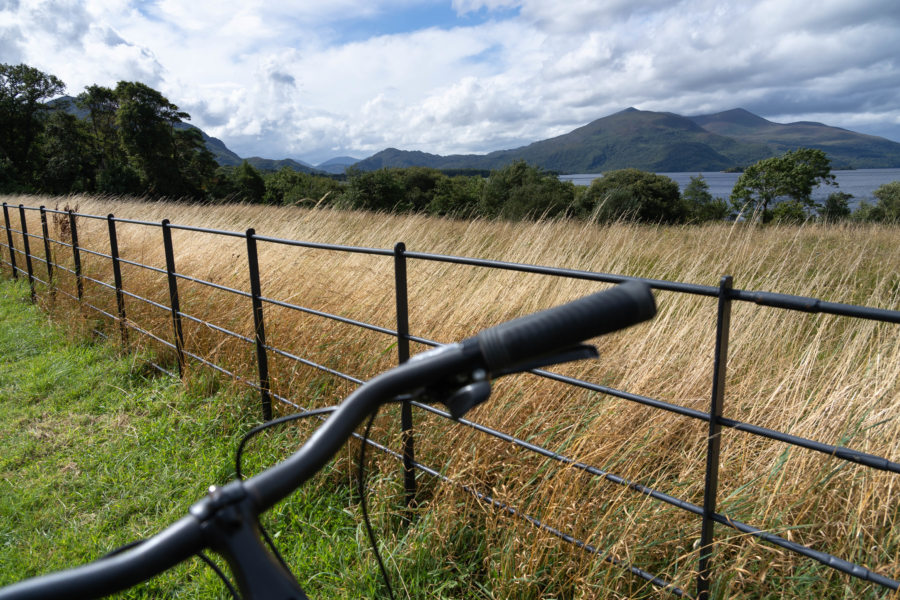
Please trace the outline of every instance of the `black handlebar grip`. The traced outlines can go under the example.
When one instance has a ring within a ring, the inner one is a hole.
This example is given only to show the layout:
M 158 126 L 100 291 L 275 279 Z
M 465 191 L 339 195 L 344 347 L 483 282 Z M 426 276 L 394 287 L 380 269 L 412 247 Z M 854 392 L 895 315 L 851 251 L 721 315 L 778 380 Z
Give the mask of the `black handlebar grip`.
M 618 330 L 652 318 L 657 311 L 651 288 L 645 283 L 632 281 L 550 309 L 524 316 L 482 331 L 475 338 L 489 371 L 494 372 L 509 368 L 535 358 L 566 349 L 592 337 Z

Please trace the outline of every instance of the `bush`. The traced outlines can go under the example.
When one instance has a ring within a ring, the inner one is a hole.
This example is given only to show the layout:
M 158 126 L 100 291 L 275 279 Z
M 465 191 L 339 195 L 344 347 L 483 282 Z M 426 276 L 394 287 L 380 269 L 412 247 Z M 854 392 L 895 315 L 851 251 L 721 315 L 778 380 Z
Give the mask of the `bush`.
M 789 200 L 776 204 L 772 211 L 772 222 L 780 224 L 803 224 L 809 217 L 805 209 L 805 205 L 800 201 L 796 200 Z
M 477 216 L 479 209 L 479 203 L 484 193 L 486 185 L 486 178 L 479 176 L 448 176 L 438 180 L 431 200 L 427 208 L 427 213 L 439 215 L 447 215 L 462 218 L 471 218 Z
M 271 204 L 295 204 L 306 202 L 317 204 L 321 202 L 334 203 L 343 192 L 344 186 L 332 178 L 313 175 L 296 171 L 286 166 L 278 171 L 264 176 L 265 184 L 264 202 Z
M 404 188 L 399 169 L 382 169 L 366 172 L 355 170 L 351 168 L 348 172 L 348 182 L 346 191 L 341 200 L 341 205 L 350 208 L 366 210 L 392 212 L 402 208 L 405 199 Z
M 239 199 L 256 203 L 262 202 L 266 191 L 265 184 L 262 177 L 259 172 L 245 160 L 233 173 L 233 181 L 235 193 Z
M 853 213 L 852 217 L 855 221 L 864 222 L 879 222 L 896 223 L 900 222 L 900 181 L 895 181 L 881 186 L 874 191 L 874 195 L 877 201 L 874 206 L 865 201 L 861 202 L 857 210 Z
M 573 211 L 575 196 L 575 186 L 570 182 L 562 182 L 556 174 L 547 172 L 538 167 L 530 166 L 524 161 L 517 161 L 501 169 L 493 171 L 487 181 L 478 207 L 480 215 L 492 218 L 496 217 L 512 220 L 534 219 L 564 215 Z
M 731 216 L 731 210 L 727 202 L 720 198 L 714 198 L 709 191 L 709 186 L 702 175 L 691 178 L 682 195 L 683 200 L 688 214 L 688 219 L 693 222 L 720 221 Z
M 851 215 L 851 211 L 849 207 L 849 202 L 853 197 L 852 195 L 844 192 L 832 192 L 826 199 L 824 204 L 819 212 L 820 216 L 824 221 L 832 223 L 847 219 Z
M 650 223 L 681 223 L 687 220 L 690 212 L 680 193 L 678 184 L 668 177 L 635 169 L 624 169 L 608 172 L 602 177 L 594 180 L 588 188 L 580 196 L 578 205 L 580 214 L 601 222 L 609 222 L 622 219 Z
M 874 195 L 877 200 L 876 209 L 881 220 L 885 222 L 896 222 L 900 221 L 900 181 L 895 181 L 890 183 L 884 184 L 874 191 Z

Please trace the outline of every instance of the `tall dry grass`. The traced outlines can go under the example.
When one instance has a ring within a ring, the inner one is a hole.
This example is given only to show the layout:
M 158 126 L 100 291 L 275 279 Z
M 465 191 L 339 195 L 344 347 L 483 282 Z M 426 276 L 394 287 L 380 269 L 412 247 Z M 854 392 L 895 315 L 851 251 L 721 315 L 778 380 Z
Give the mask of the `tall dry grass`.
M 719 224 L 699 227 L 607 226 L 565 221 L 514 223 L 248 205 L 209 206 L 80 197 L 59 200 L 80 205 L 80 212 L 238 231 L 251 227 L 264 236 L 389 249 L 400 240 L 411 250 L 557 266 L 710 285 L 729 273 L 738 288 L 780 292 L 896 310 L 900 309 L 900 239 L 897 228 L 874 225 L 759 227 Z M 724 415 L 792 434 L 900 460 L 899 344 L 898 326 L 825 315 L 809 315 L 736 302 L 733 310 Z M 699 518 L 436 418 L 417 416 L 417 458 L 598 548 L 603 555 L 657 573 L 692 593 Z M 894 528 L 900 505 L 898 476 L 857 466 L 819 454 L 726 429 L 723 435 L 719 497 L 721 513 L 900 579 L 900 535 Z M 693 503 L 702 504 L 707 424 L 525 375 L 496 383 L 494 397 L 470 416 L 477 421 Z M 433 549 L 453 560 L 483 561 L 483 578 L 499 597 L 635 597 L 660 593 L 641 580 L 519 522 L 502 517 L 455 488 L 425 483 L 428 502 L 421 518 L 431 526 Z M 596 340 L 602 359 L 562 369 L 589 380 L 700 410 L 708 410 L 712 377 L 716 299 L 658 292 L 659 315 L 654 321 Z M 446 343 L 505 319 L 563 302 L 604 287 L 595 283 L 423 261 L 409 263 L 411 333 Z M 263 295 L 387 327 L 395 327 L 392 258 L 260 245 Z M 721 526 L 717 527 L 716 594 L 722 597 L 854 597 L 878 594 L 879 589 Z M 392 338 L 275 307 L 265 309 L 270 344 L 365 379 L 396 362 Z M 245 240 L 176 230 L 174 242 L 178 272 L 248 291 Z M 272 357 L 274 390 L 305 404 L 333 404 L 353 387 L 294 362 Z M 249 300 L 183 281 L 180 286 L 183 311 L 245 335 L 251 332 Z M 187 349 L 254 379 L 253 348 L 186 321 Z M 165 264 L 159 228 L 118 225 L 121 257 L 162 268 Z M 127 266 L 123 273 L 125 289 L 168 305 L 168 289 L 163 275 Z M 169 340 L 171 324 L 167 312 L 128 299 L 128 318 Z M 109 251 L 105 221 L 80 219 L 81 244 L 102 253 Z M 108 263 L 89 255 L 84 269 L 99 280 L 112 281 Z M 115 313 L 111 293 L 89 284 L 88 301 Z M 380 422 L 383 437 L 396 434 L 395 413 Z M 57 200 L 25 197 L 5 201 L 54 206 Z M 29 231 L 40 231 L 36 213 L 30 213 Z M 55 249 L 57 260 L 71 263 L 64 248 Z M 396 483 L 384 480 L 383 491 L 396 491 Z M 70 276 L 61 285 L 75 293 Z

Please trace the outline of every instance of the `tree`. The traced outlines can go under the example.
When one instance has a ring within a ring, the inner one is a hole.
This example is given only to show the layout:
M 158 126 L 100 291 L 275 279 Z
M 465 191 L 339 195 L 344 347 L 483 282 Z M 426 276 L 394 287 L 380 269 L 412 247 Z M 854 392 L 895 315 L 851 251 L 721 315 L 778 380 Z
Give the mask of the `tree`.
M 538 167 L 529 165 L 522 159 L 492 172 L 485 184 L 483 194 L 479 202 L 478 211 L 482 216 L 516 220 L 558 216 L 573 210 L 574 206 L 575 189 L 573 183 L 561 181 L 556 174 L 547 172 Z
M 600 178 L 594 180 L 582 194 L 579 200 L 580 211 L 584 215 L 602 222 L 607 222 L 622 219 L 650 223 L 680 223 L 686 221 L 689 215 L 688 208 L 681 195 L 677 183 L 668 177 L 635 169 L 623 169 L 607 172 Z
M 87 112 L 86 120 L 92 132 L 94 151 L 98 157 L 98 161 L 104 164 L 117 157 L 121 154 L 116 126 L 116 115 L 118 108 L 118 100 L 114 91 L 106 87 L 94 85 L 87 87 L 76 99 L 76 105 Z
M 184 124 L 189 115 L 170 102 L 159 92 L 140 82 L 119 81 L 114 91 L 117 106 L 115 116 L 115 128 L 120 146 L 130 165 L 140 176 L 146 194 L 157 196 L 202 198 L 205 194 L 206 183 L 214 174 L 216 166 L 213 156 L 206 148 L 199 130 Z M 103 95 L 98 93 L 99 100 L 105 102 Z
M 384 168 L 373 171 L 361 171 L 351 167 L 347 169 L 348 182 L 346 191 L 342 198 L 342 204 L 350 208 L 375 211 L 393 212 L 404 205 L 405 192 L 400 169 L 392 169 Z
M 478 205 L 483 196 L 487 178 L 479 175 L 473 176 L 456 175 L 441 178 L 437 182 L 432 199 L 427 208 L 429 214 L 446 215 L 459 218 L 466 218 L 475 217 L 478 213 Z
M 833 192 L 828 196 L 819 212 L 821 218 L 825 221 L 831 223 L 838 222 L 847 218 L 851 215 L 851 211 L 849 207 L 849 200 L 853 199 L 852 195 L 845 192 Z
M 178 129 L 174 130 L 175 144 L 175 160 L 181 180 L 182 194 L 198 199 L 208 195 L 209 183 L 217 170 L 218 165 L 213 154 L 206 147 L 199 129 L 192 127 L 184 129 Z
M 875 190 L 873 194 L 877 200 L 875 208 L 876 214 L 879 220 L 887 222 L 900 222 L 900 181 L 895 181 L 890 183 L 884 184 Z
M 810 218 L 805 206 L 801 202 L 792 199 L 776 204 L 772 211 L 772 222 L 780 224 L 801 224 L 805 222 Z
M 729 216 L 730 211 L 725 201 L 719 198 L 714 198 L 709 191 L 709 186 L 703 175 L 691 176 L 690 181 L 683 191 L 682 196 L 691 221 L 700 222 L 723 220 Z
M 73 115 L 62 111 L 55 111 L 48 116 L 45 122 L 41 138 L 41 190 L 55 194 L 62 194 L 85 191 L 93 188 L 93 180 L 97 165 L 92 161 L 91 142 L 90 135 L 83 122 Z
M 732 191 L 731 200 L 736 209 L 743 210 L 748 207 L 765 222 L 771 220 L 772 214 L 768 209 L 778 198 L 788 198 L 798 202 L 810 213 L 816 206 L 811 197 L 813 189 L 820 184 L 835 185 L 835 178 L 831 171 L 830 161 L 822 150 L 802 148 L 795 151 L 788 152 L 781 156 L 764 159 L 747 168 L 738 179 Z
M 29 185 L 37 183 L 38 139 L 43 127 L 42 116 L 48 109 L 43 101 L 54 97 L 65 91 L 65 84 L 56 77 L 24 64 L 14 65 L 0 64 L 0 159 L 4 164 L 5 178 Z
M 178 197 L 184 195 L 187 191 L 178 168 L 178 155 L 174 126 L 190 116 L 180 111 L 159 92 L 140 82 L 120 81 L 114 89 L 118 105 L 116 113 L 116 126 L 119 140 L 131 163 L 141 175 L 143 183 L 150 195 Z
M 421 212 L 425 211 L 433 199 L 439 181 L 447 177 L 436 169 L 424 167 L 410 167 L 402 170 L 402 182 L 404 189 L 404 205 L 402 209 L 406 212 Z
M 271 204 L 297 204 L 303 202 L 313 205 L 323 202 L 330 203 L 336 200 L 343 190 L 343 186 L 332 178 L 300 172 L 288 167 L 284 167 L 278 171 L 264 175 L 265 191 L 264 202 Z
M 262 202 L 266 191 L 264 180 L 260 174 L 248 161 L 244 160 L 240 166 L 235 169 L 233 176 L 234 187 L 236 196 L 243 200 L 256 203 Z

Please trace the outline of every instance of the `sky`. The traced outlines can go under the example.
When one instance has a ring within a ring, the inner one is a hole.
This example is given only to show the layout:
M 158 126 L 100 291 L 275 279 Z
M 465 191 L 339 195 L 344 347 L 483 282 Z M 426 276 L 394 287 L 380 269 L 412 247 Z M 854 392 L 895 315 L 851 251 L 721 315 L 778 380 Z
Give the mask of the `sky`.
M 388 147 L 442 154 L 481 153 L 516 147 L 558 135 L 629 107 L 689 115 L 707 114 L 740 107 L 777 122 L 816 121 L 900 141 L 900 0 L 563 0 L 191 0 L 0 0 L 0 63 L 25 63 L 60 78 L 74 97 L 92 83 L 112 87 L 120 80 L 140 81 L 155 88 L 192 117 L 190 121 L 244 157 L 295 158 L 315 165 L 335 156 L 366 157 Z

